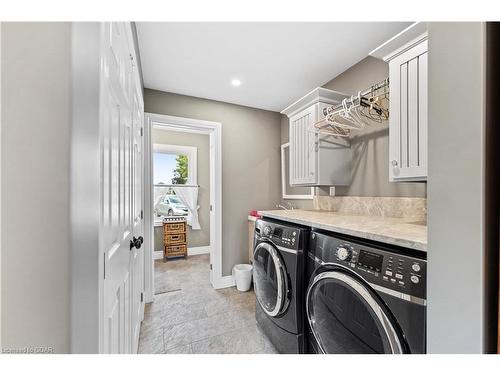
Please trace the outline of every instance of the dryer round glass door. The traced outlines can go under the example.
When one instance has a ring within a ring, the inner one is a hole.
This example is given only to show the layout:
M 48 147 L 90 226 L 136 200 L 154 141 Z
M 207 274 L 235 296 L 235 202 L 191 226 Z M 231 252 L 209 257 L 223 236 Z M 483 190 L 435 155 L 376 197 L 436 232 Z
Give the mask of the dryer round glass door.
M 258 244 L 254 250 L 253 277 L 256 297 L 258 302 L 267 315 L 274 317 L 283 313 L 286 309 L 288 305 L 288 281 L 285 267 L 280 255 L 275 247 L 269 243 L 264 242 Z
M 319 349 L 324 353 L 352 354 L 357 353 L 404 353 L 404 348 L 399 332 L 393 319 L 385 306 L 367 284 L 341 270 L 332 270 L 321 273 L 314 278 L 307 291 L 306 300 L 306 308 L 309 324 Z

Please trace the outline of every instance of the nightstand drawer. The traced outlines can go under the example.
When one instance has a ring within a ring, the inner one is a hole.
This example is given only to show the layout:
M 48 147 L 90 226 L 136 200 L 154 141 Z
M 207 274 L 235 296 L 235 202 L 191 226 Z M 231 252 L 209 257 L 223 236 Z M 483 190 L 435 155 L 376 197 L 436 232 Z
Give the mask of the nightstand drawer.
M 185 245 L 172 245 L 170 246 L 165 246 L 164 249 L 164 258 L 170 257 L 185 256 L 187 255 L 187 246 Z
M 165 234 L 178 233 L 185 233 L 186 231 L 186 222 L 176 222 L 178 223 L 172 222 L 174 223 L 164 223 L 164 232 Z
M 165 233 L 164 236 L 164 244 L 165 246 L 173 244 L 185 244 L 186 242 L 186 234 L 184 233 L 170 234 Z

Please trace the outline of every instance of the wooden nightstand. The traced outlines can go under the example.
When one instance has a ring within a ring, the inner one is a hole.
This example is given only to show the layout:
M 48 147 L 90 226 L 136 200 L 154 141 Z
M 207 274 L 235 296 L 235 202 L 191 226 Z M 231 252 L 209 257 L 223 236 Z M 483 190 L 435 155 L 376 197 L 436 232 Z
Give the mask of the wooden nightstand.
M 170 257 L 181 257 L 179 256 L 187 257 L 187 223 L 185 218 L 165 218 L 163 221 L 163 228 L 164 262 Z

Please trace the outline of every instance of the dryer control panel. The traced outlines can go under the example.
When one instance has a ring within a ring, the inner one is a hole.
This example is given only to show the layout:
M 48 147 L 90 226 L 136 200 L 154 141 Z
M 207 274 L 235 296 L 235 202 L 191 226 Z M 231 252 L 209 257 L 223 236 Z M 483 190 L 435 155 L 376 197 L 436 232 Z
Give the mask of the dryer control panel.
M 376 246 L 353 241 L 349 241 L 312 231 L 309 249 L 309 253 L 317 262 L 324 263 L 337 264 L 350 269 L 369 282 L 388 289 L 420 298 L 426 299 L 426 260 L 408 255 L 403 253 L 404 249 L 400 251 L 388 247 L 383 249 Z

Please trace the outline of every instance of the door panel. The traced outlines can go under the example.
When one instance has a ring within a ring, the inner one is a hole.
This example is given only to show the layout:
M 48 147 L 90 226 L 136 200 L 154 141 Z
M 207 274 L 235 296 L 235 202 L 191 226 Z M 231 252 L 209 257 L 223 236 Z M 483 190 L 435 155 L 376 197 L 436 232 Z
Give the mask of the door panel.
M 141 296 L 144 286 L 142 249 L 130 248 L 132 239 L 143 235 L 142 218 L 142 139 L 141 135 L 142 121 L 142 97 L 136 93 L 132 97 L 131 83 L 139 81 L 130 50 L 130 25 L 123 23 L 104 23 L 103 28 L 103 53 L 101 79 L 101 193 L 102 200 L 100 240 L 104 261 L 104 269 L 102 327 L 102 339 L 101 348 L 106 353 L 129 353 L 137 351 L 139 331 L 143 313 L 143 305 Z M 139 85 L 135 84 L 136 92 Z

